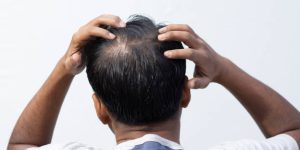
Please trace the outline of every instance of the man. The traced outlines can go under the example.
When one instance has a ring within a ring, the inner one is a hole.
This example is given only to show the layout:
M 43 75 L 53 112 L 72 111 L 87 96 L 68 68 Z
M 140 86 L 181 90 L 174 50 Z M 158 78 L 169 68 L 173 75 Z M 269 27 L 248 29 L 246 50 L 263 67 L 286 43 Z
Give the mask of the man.
M 63 145 L 56 145 L 50 144 L 55 123 L 65 96 L 74 76 L 78 74 L 87 66 L 87 73 L 89 81 L 94 91 L 93 98 L 97 115 L 102 122 L 108 125 L 115 135 L 118 144 L 115 149 L 119 150 L 130 149 L 138 150 L 147 149 L 159 149 L 163 150 L 182 149 L 179 138 L 180 130 L 180 119 L 182 108 L 187 107 L 190 99 L 190 89 L 206 88 L 210 82 L 219 83 L 229 90 L 241 103 L 252 116 L 264 134 L 268 139 L 261 141 L 239 141 L 216 146 L 211 149 L 215 150 L 228 149 L 232 150 L 239 149 L 251 150 L 256 149 L 260 150 L 264 149 L 297 150 L 300 140 L 300 116 L 297 110 L 286 100 L 272 89 L 250 76 L 235 65 L 229 60 L 219 55 L 188 26 L 180 24 L 173 24 L 166 26 L 157 26 L 148 18 L 141 16 L 135 16 L 125 24 L 118 16 L 109 15 L 103 15 L 96 18 L 81 28 L 74 35 L 68 50 L 60 60 L 47 80 L 25 109 L 17 122 L 7 148 L 11 150 L 33 149 L 31 150 L 56 149 L 93 149 L 79 143 L 67 143 Z M 188 80 L 185 76 L 185 59 L 192 60 L 195 64 L 194 78 Z M 189 48 L 183 48 L 180 42 L 184 43 Z

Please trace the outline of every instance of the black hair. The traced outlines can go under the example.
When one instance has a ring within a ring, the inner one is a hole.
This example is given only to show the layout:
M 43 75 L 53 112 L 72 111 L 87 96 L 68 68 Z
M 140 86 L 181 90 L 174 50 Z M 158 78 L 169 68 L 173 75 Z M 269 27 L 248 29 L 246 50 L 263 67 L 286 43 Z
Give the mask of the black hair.
M 123 123 L 131 125 L 137 125 L 161 122 L 166 120 L 175 115 L 179 110 L 185 76 L 186 64 L 185 60 L 181 59 L 168 59 L 162 54 L 167 50 L 183 48 L 181 42 L 173 41 L 165 42 L 161 42 L 157 40 L 158 30 L 164 25 L 157 25 L 149 18 L 140 15 L 136 15 L 131 17 L 124 28 L 104 27 L 117 37 L 113 40 L 109 40 L 94 37 L 93 39 L 89 40 L 84 48 L 84 52 L 86 56 L 86 70 L 88 79 L 97 96 L 101 98 L 101 100 L 115 119 Z

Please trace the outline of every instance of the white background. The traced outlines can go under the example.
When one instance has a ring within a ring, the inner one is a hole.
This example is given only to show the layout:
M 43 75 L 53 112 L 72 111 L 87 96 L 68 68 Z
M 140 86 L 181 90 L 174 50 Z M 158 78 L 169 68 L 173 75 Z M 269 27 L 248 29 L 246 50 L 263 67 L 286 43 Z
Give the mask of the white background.
M 300 0 L 294 0 L 211 0 L 118 0 L 51 0 L 46 1 L 38 0 L 0 0 L 0 149 L 5 149 L 11 132 L 18 117 L 23 109 L 54 67 L 58 59 L 63 55 L 67 48 L 72 34 L 82 25 L 91 19 L 103 13 L 110 13 L 118 15 L 124 19 L 133 14 L 145 14 L 150 16 L 158 22 L 177 23 L 187 23 L 218 52 L 233 61 L 249 73 L 272 87 L 284 96 L 296 107 L 300 110 L 300 96 L 299 91 L 300 79 L 299 62 L 300 52 Z M 192 100 L 189 107 L 183 111 L 182 121 L 181 142 L 186 149 L 205 149 L 223 141 L 234 140 L 244 138 L 263 139 L 262 135 L 252 119 L 232 95 L 221 86 L 216 84 L 211 84 L 207 89 L 192 91 Z M 109 149 L 115 144 L 114 137 L 108 128 L 104 126 L 97 120 L 91 98 L 92 91 L 88 83 L 85 72 L 75 78 L 67 96 L 58 120 L 54 134 L 53 142 L 80 141 L 93 146 Z M 187 75 L 192 75 L 193 64 L 188 63 Z

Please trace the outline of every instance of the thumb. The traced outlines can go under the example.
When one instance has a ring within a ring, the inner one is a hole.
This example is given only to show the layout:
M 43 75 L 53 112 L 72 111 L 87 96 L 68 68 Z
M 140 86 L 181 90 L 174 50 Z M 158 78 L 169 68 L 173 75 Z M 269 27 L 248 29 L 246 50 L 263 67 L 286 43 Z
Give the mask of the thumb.
M 207 77 L 195 77 L 193 78 L 188 81 L 188 87 L 192 89 L 197 89 L 202 88 L 202 89 L 207 87 L 209 84 L 211 80 Z

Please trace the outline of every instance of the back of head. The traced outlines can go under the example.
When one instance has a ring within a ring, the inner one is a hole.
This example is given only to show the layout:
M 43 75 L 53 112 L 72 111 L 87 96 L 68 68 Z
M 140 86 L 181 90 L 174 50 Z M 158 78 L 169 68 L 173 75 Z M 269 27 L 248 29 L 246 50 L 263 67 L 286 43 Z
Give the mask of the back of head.
M 101 100 L 114 118 L 123 123 L 131 125 L 137 125 L 161 122 L 166 120 L 173 116 L 179 110 L 185 76 L 185 71 L 186 67 L 185 60 L 174 60 L 168 59 L 162 54 L 167 50 L 183 48 L 182 43 L 173 41 L 169 42 L 161 42 L 157 40 L 158 30 L 163 26 L 156 25 L 149 18 L 142 16 L 133 16 L 126 24 L 126 28 L 119 28 L 107 27 L 105 28 L 117 36 L 114 40 L 107 40 L 100 38 L 93 38 L 87 44 L 84 50 L 87 59 L 86 70 L 89 81 L 96 94 Z

